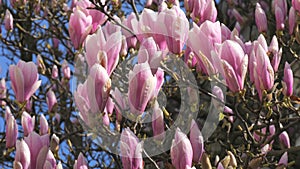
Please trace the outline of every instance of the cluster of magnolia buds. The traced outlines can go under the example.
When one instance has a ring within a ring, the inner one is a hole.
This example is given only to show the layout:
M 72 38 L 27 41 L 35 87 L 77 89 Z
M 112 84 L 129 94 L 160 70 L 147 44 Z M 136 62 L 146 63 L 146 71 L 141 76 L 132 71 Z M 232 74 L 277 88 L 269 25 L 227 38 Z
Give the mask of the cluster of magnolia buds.
M 21 168 L 25 169 L 32 168 L 62 168 L 60 163 L 56 164 L 56 160 L 54 157 L 53 153 L 57 153 L 59 146 L 59 138 L 54 134 L 52 135 L 49 141 L 50 136 L 48 130 L 49 130 L 47 121 L 43 114 L 39 118 L 40 126 L 39 130 L 39 134 L 34 131 L 35 125 L 35 116 L 31 117 L 25 110 L 22 114 L 21 121 L 24 136 L 21 140 L 17 140 L 18 134 L 18 126 L 16 120 L 9 107 L 6 107 L 6 111 L 5 115 L 6 121 L 6 147 L 11 148 L 16 147 L 16 152 L 14 164 L 14 168 Z
M 273 0 L 272 3 L 272 13 L 275 14 L 276 26 L 276 30 L 279 31 L 283 31 L 285 27 L 286 20 L 288 20 L 289 32 L 290 35 L 292 35 L 296 26 L 297 17 L 296 13 L 298 13 L 299 9 L 299 2 L 296 0 L 292 0 L 292 5 L 288 12 L 288 8 L 287 1 L 283 0 Z M 256 3 L 255 16 L 255 21 L 259 32 L 262 33 L 266 33 L 268 29 L 268 22 L 266 14 L 266 13 L 270 12 L 267 10 L 269 10 L 264 3 L 260 4 L 259 2 Z

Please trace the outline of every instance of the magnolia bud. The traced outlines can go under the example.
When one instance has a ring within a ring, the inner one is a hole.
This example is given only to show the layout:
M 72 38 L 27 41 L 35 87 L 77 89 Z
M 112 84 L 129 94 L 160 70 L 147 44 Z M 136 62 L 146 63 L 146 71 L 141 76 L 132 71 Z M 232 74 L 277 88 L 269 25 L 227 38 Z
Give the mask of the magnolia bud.
M 5 28 L 8 32 L 9 31 L 13 29 L 13 17 L 9 10 L 7 8 L 6 11 L 4 19 Z
M 41 114 L 40 119 L 40 135 L 44 135 L 48 133 L 48 124 L 47 120 L 43 114 Z
M 24 111 L 22 114 L 21 122 L 24 132 L 24 136 L 28 136 L 28 134 L 29 134 L 34 130 L 35 122 L 35 117 L 31 117 L 28 113 Z
M 51 138 L 50 145 L 50 150 L 53 152 L 57 152 L 59 148 L 59 144 L 60 140 L 54 133 Z

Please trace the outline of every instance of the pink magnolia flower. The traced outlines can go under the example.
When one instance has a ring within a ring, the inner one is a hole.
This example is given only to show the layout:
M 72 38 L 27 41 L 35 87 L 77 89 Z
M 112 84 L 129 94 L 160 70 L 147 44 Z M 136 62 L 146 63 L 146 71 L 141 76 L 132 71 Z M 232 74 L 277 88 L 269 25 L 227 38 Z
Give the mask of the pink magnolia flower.
M 136 35 L 139 41 L 142 42 L 144 38 L 153 37 L 160 50 L 165 50 L 167 46 L 165 38 L 165 33 L 164 29 L 161 28 L 161 22 L 158 22 L 158 13 L 149 9 L 144 9 L 140 16 L 139 22 L 136 18 L 133 18 L 131 21 L 133 31 Z
M 163 140 L 165 137 L 164 122 L 164 118 L 162 110 L 159 107 L 159 105 L 157 101 L 156 101 L 154 105 L 153 111 L 152 114 L 152 124 L 153 134 L 154 138 L 158 140 L 163 141 Z
M 31 161 L 30 156 L 31 158 L 30 153 L 30 151 L 28 146 L 24 140 L 22 139 L 21 141 L 17 140 L 16 145 L 16 153 L 14 163 L 14 168 L 20 168 L 16 166 L 21 166 L 21 168 L 26 169 L 28 169 L 29 166 Z
M 204 142 L 203 137 L 199 128 L 197 124 L 193 119 L 191 123 L 190 134 L 190 141 L 192 146 L 193 152 L 193 161 L 197 163 L 199 163 L 201 161 L 202 155 L 204 151 Z
M 128 110 L 128 98 L 123 96 L 125 95 L 123 94 L 122 94 L 118 88 L 115 88 L 115 89 L 112 93 L 114 99 L 116 103 L 115 106 L 116 113 L 116 117 L 118 122 L 121 122 L 122 118 L 122 112 L 126 110 L 127 108 Z
M 242 48 L 237 42 L 231 40 L 227 40 L 223 42 L 224 43 L 220 46 L 218 58 L 221 60 L 217 61 L 216 61 L 215 65 L 217 65 L 218 70 L 226 81 L 227 85 L 232 92 L 237 92 L 243 89 L 248 65 L 248 58 L 247 54 L 245 54 Z
M 114 107 L 115 105 L 111 97 L 109 97 L 106 104 L 105 111 L 106 112 L 109 114 L 112 114 L 113 112 Z
M 44 168 L 43 167 L 43 162 L 47 154 L 49 146 L 49 136 L 50 135 L 46 134 L 42 136 L 33 131 L 26 137 L 24 139 L 29 148 L 30 152 L 30 164 L 29 168 L 32 169 Z
M 51 112 L 53 111 L 55 105 L 57 104 L 57 100 L 54 92 L 50 89 L 47 93 L 46 96 L 46 100 L 48 107 L 48 111 Z
M 74 97 L 76 105 L 79 110 L 80 113 L 79 114 L 81 118 L 82 119 L 83 119 L 86 124 L 90 124 L 89 116 L 90 110 L 90 104 L 88 96 L 87 87 L 87 82 L 86 80 L 84 84 L 79 84 L 79 87 L 78 85 L 77 89 L 74 94 Z
M 8 9 L 6 9 L 5 15 L 4 18 L 4 22 L 5 28 L 8 32 L 9 31 L 13 29 L 13 20 L 14 20 L 12 15 Z
M 270 46 L 268 47 L 267 43 L 263 35 L 260 35 L 257 40 L 253 42 L 251 53 L 249 59 L 249 65 L 250 79 L 255 85 L 257 90 L 261 100 L 262 98 L 262 91 L 265 90 L 269 90 L 273 87 L 274 81 L 274 74 L 277 70 L 281 59 L 282 53 L 282 49 L 280 48 L 279 50 L 278 41 L 276 37 L 277 36 L 273 36 Z M 272 61 L 270 61 L 268 54 L 272 57 Z
M 5 118 L 6 124 L 6 130 L 5 134 L 6 144 L 6 148 L 11 148 L 15 146 L 17 140 L 18 132 L 18 126 L 16 121 L 14 117 L 9 108 L 9 107 L 6 106 Z
M 69 24 L 69 30 L 70 38 L 73 44 L 75 49 L 79 49 L 87 36 L 90 32 L 92 28 L 92 17 L 84 12 L 82 8 L 78 7 L 77 7 L 73 9 L 73 12 L 70 17 Z
M 196 23 L 199 25 L 200 25 L 207 20 L 214 22 L 216 21 L 217 15 L 217 10 L 215 4 L 215 2 L 210 0 L 193 0 L 195 1 L 189 0 L 187 4 L 188 4 L 188 10 L 191 11 L 191 16 L 195 23 Z
M 42 81 L 38 81 L 39 74 L 38 76 L 38 74 L 36 65 L 32 62 L 25 62 L 21 60 L 20 60 L 17 65 L 10 65 L 9 70 L 9 74 L 11 79 L 12 87 L 13 90 L 16 96 L 16 100 L 20 102 L 24 102 L 29 100 L 30 98 L 35 92 L 39 87 Z
M 59 145 L 60 141 L 59 137 L 57 137 L 54 133 L 51 137 L 50 142 L 50 150 L 54 152 L 57 152 L 59 148 Z
M 217 72 L 214 65 L 213 64 L 213 60 L 211 55 L 211 51 L 215 51 L 217 48 L 217 44 L 221 44 L 221 40 L 222 40 L 220 23 L 218 22 L 205 21 L 205 22 L 200 25 L 200 28 L 196 25 L 190 30 L 189 35 L 187 42 L 187 46 L 189 46 L 197 57 L 199 65 L 200 65 L 201 69 L 204 73 L 209 75 L 214 74 Z
M 73 169 L 88 169 L 88 164 L 86 159 L 82 153 L 80 153 L 77 159 L 74 164 Z
M 265 51 L 261 45 L 258 45 L 255 55 L 253 51 L 250 57 L 250 62 L 254 63 L 252 65 L 251 63 L 249 69 L 253 71 L 254 84 L 255 84 L 256 89 L 258 92 L 260 99 L 262 99 L 262 94 L 263 90 L 269 90 L 273 87 L 274 83 L 274 71 L 271 64 L 269 59 Z
M 43 114 L 41 114 L 40 119 L 40 135 L 44 135 L 48 133 L 48 129 L 49 129 L 47 120 Z
M 290 148 L 290 139 L 288 133 L 285 131 L 284 131 L 279 135 L 279 139 L 280 143 L 281 144 L 283 149 L 287 149 Z
M 6 98 L 6 94 L 7 90 L 6 87 L 6 83 L 5 78 L 2 78 L 0 82 L 0 102 L 0 106 L 5 106 L 6 104 L 7 103 L 3 100 L 1 100 L 1 99 L 5 99 Z
M 282 48 L 279 49 L 278 41 L 276 36 L 274 35 L 268 49 L 268 54 L 271 55 L 271 64 L 273 68 L 274 72 L 277 72 L 281 59 L 282 53 Z
M 138 139 L 135 135 L 129 128 L 126 128 L 122 131 L 120 139 L 121 140 L 120 143 L 121 159 L 123 166 L 124 169 L 141 169 L 143 168 L 142 151 L 142 141 L 140 144 Z
M 51 77 L 54 79 L 56 79 L 58 76 L 58 69 L 56 65 L 54 65 L 52 69 Z
M 135 65 L 133 71 L 129 71 L 129 82 L 128 99 L 130 107 L 131 112 L 134 114 L 139 115 L 143 113 L 144 112 L 148 102 L 152 98 L 156 88 L 157 82 L 157 80 L 155 76 L 153 76 L 149 65 L 146 61 L 145 63 L 142 63 Z
M 24 132 L 24 136 L 28 136 L 34 129 L 35 123 L 35 117 L 36 116 L 32 117 L 25 111 L 22 113 L 21 122 Z
M 68 80 L 71 78 L 71 71 L 69 65 L 69 64 L 65 59 L 64 62 L 62 64 L 62 69 L 63 77 Z
M 281 8 L 277 6 L 275 6 L 275 13 L 276 25 L 276 29 L 279 30 L 283 30 L 285 26 L 284 24 L 285 20 L 285 16 Z
M 158 14 L 158 23 L 160 23 L 160 26 L 163 31 L 169 51 L 176 54 L 180 54 L 185 43 L 188 37 L 189 23 L 184 12 L 181 10 L 179 6 L 174 6 L 170 9 L 166 9 Z
M 94 8 L 95 6 L 88 0 L 81 0 L 76 2 L 76 7 L 80 7 L 87 15 L 91 16 L 92 20 L 92 29 L 90 33 L 95 33 L 99 26 L 101 26 L 107 20 L 107 16 L 103 13 L 96 9 L 87 9 L 90 8 Z
M 276 24 L 276 29 L 279 30 L 283 30 L 285 25 L 284 25 L 288 10 L 287 8 L 287 4 L 286 0 L 276 0 L 272 1 L 272 9 L 275 14 Z
M 56 161 L 54 156 L 52 152 L 50 151 L 52 150 L 48 150 L 46 156 L 44 164 L 42 165 L 44 169 L 56 169 L 57 165 L 56 167 Z
M 87 79 L 84 83 L 79 85 L 76 92 L 74 94 L 75 101 L 78 108 L 79 109 L 81 118 L 86 122 L 84 123 L 89 124 L 89 125 L 93 123 L 95 119 L 93 119 L 95 114 L 97 113 L 98 114 L 103 112 L 106 106 L 110 91 L 111 83 L 111 81 L 106 71 L 101 65 L 97 64 L 96 64 L 90 69 L 90 73 Z
M 127 31 L 129 30 L 122 29 L 122 34 L 126 37 L 127 47 L 130 48 L 135 48 L 137 44 L 137 38 L 129 32 Z M 123 21 L 122 24 L 124 25 L 132 31 L 133 31 L 133 27 L 132 22 L 133 19 L 136 19 L 136 17 L 134 13 L 129 14 Z
M 255 16 L 256 25 L 258 28 L 259 32 L 266 32 L 267 30 L 267 18 L 265 12 L 262 8 L 259 3 L 256 3 Z
M 279 166 L 282 165 L 287 167 L 288 165 L 288 152 L 285 152 L 281 157 L 278 163 Z
M 172 142 L 171 151 L 171 158 L 173 166 L 175 166 L 176 169 L 184 169 L 187 167 L 185 166 L 192 167 L 193 151 L 193 149 L 191 143 L 185 134 L 181 132 L 179 128 L 177 128 L 175 133 L 175 137 Z
M 290 97 L 288 96 L 292 96 L 293 92 L 293 72 L 289 64 L 286 61 L 284 69 L 284 76 L 282 84 L 283 86 L 283 91 L 284 95 Z
M 289 11 L 288 21 L 289 25 L 289 34 L 291 35 L 293 34 L 296 23 L 296 12 L 294 8 L 292 6 Z
M 107 73 L 104 68 L 100 65 L 99 64 L 95 64 L 90 70 L 90 72 L 87 81 L 87 96 L 88 96 L 92 112 L 103 112 L 104 109 L 106 105 L 107 100 L 109 96 L 111 84 L 111 81 Z
M 273 1 L 272 2 L 272 12 L 275 13 L 276 13 L 275 10 L 276 12 L 276 7 L 280 8 L 284 16 L 285 19 L 288 11 L 287 1 L 285 0 L 275 0 Z
M 300 12 L 300 1 L 298 0 L 292 0 L 292 7 L 298 12 Z
M 100 27 L 99 28 L 96 33 L 88 36 L 85 42 L 86 56 L 87 62 L 90 68 L 95 64 L 97 63 L 102 65 L 106 70 L 109 75 L 111 75 L 111 74 L 115 68 L 119 60 L 119 55 L 121 48 L 122 43 L 122 39 L 121 28 L 119 27 L 113 27 L 109 25 L 105 25 L 104 28 Z M 111 27 L 115 29 L 115 31 L 111 31 Z M 109 31 L 109 28 L 111 32 L 107 32 Z
M 148 62 L 150 66 L 153 73 L 155 73 L 160 65 L 161 60 L 162 62 L 163 56 L 163 52 L 159 50 L 159 49 L 156 43 L 152 37 L 151 37 L 144 39 L 138 52 L 138 63 L 141 63 Z

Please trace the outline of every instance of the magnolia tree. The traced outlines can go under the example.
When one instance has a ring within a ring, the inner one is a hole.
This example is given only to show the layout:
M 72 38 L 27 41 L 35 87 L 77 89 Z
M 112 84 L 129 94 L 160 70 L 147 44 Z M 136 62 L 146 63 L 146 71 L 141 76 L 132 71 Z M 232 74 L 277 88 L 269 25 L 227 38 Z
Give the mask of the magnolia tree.
M 54 0 L 50 1 L 32 0 L 2 0 L 0 7 L 1 15 L 1 38 L 0 128 L 0 168 L 33 169 L 47 169 L 70 168 L 78 169 L 95 168 L 121 168 L 130 169 L 153 168 L 186 169 L 191 168 L 216 169 L 243 168 L 247 169 L 268 168 L 300 168 L 300 112 L 299 108 L 300 52 L 300 1 L 270 0 L 249 1 L 231 0 L 184 0 L 149 0 L 145 1 L 121 0 Z

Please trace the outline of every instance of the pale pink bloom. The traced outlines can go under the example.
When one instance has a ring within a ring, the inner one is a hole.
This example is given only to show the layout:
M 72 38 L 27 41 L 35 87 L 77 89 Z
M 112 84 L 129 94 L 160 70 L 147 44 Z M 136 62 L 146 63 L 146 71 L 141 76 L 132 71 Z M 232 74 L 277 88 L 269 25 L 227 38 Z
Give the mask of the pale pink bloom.
M 188 37 L 189 25 L 189 23 L 184 12 L 178 6 L 174 6 L 170 9 L 166 9 L 158 14 L 158 23 L 160 23 L 160 27 L 163 31 L 169 51 L 176 54 L 180 54 L 185 43 Z
M 255 16 L 256 25 L 258 28 L 259 32 L 266 32 L 268 27 L 267 26 L 267 18 L 265 12 L 262 8 L 259 3 L 256 3 Z
M 221 31 L 221 27 L 219 22 L 214 23 L 210 21 L 206 21 L 200 25 L 200 27 L 194 24 L 194 27 L 190 30 L 189 35 L 187 42 L 187 46 L 189 46 L 197 57 L 198 61 L 198 63 L 205 74 L 210 75 L 217 73 L 211 53 L 217 49 L 218 44 L 221 44 L 222 40 Z
M 290 63 L 289 65 L 287 61 L 285 64 L 284 71 L 284 76 L 282 84 L 283 86 L 283 91 L 284 95 L 290 97 L 288 96 L 292 96 L 293 92 L 293 81 L 294 83 L 293 76 L 293 72 L 290 66 Z
M 52 150 L 48 150 L 47 154 L 46 155 L 45 161 L 43 165 L 43 168 L 46 169 L 56 169 L 56 160 L 52 152 L 50 151 Z
M 249 57 L 252 58 L 253 58 L 253 65 L 250 65 L 249 69 L 253 71 L 254 84 L 255 84 L 256 89 L 258 92 L 260 99 L 262 99 L 262 94 L 263 90 L 269 90 L 273 87 L 274 83 L 274 71 L 269 59 L 269 58 L 265 52 L 265 51 L 261 45 L 258 45 L 255 55 L 253 51 L 252 54 L 253 55 Z M 250 61 L 251 63 L 251 58 Z
M 121 133 L 120 142 L 121 159 L 122 163 L 124 169 L 141 169 L 143 168 L 142 151 L 142 143 L 143 142 L 139 143 L 139 140 L 135 135 L 129 128 L 125 128 Z
M 12 15 L 8 9 L 6 9 L 5 15 L 4 18 L 4 22 L 5 28 L 8 32 L 9 31 L 13 29 L 13 21 L 14 19 Z
M 110 91 L 111 83 L 111 81 L 106 71 L 101 65 L 97 64 L 96 64 L 90 69 L 90 73 L 87 79 L 84 83 L 79 85 L 76 92 L 74 94 L 75 101 L 78 108 L 80 112 L 80 115 L 82 119 L 85 123 L 89 125 L 93 123 L 95 114 L 101 114 L 104 110 L 106 106 Z
M 109 76 L 112 73 L 118 63 L 119 59 L 119 54 L 121 49 L 122 41 L 122 36 L 120 27 L 116 28 L 109 25 L 109 24 L 104 26 L 104 28 L 100 27 L 99 28 L 96 33 L 88 36 L 85 42 L 86 57 L 89 68 L 90 68 L 95 64 L 97 63 L 103 66 L 106 70 Z M 115 29 L 115 31 L 109 30 L 110 26 L 111 27 Z
M 6 124 L 5 129 L 6 133 L 5 131 L 6 148 L 11 148 L 15 146 L 17 140 L 18 132 L 18 126 L 16 121 L 14 117 L 9 108 L 9 107 L 6 106 L 5 118 Z
M 289 34 L 292 35 L 294 31 L 296 23 L 296 12 L 294 8 L 292 6 L 289 11 L 288 21 L 289 23 Z
M 88 164 L 86 159 L 82 153 L 80 153 L 77 159 L 76 161 L 75 159 L 75 162 L 73 166 L 73 169 L 88 169 Z
M 162 62 L 163 56 L 163 52 L 159 50 L 159 49 L 156 43 L 152 37 L 150 37 L 145 39 L 144 39 L 138 52 L 138 63 L 141 63 L 148 62 L 151 68 L 153 74 L 154 73 L 155 73 L 160 65 L 161 60 Z
M 164 120 L 164 116 L 162 111 L 159 107 L 159 105 L 157 101 L 156 101 L 154 105 L 154 106 L 152 114 L 152 126 L 153 134 L 154 138 L 158 140 L 163 141 L 164 137 L 165 139 Z
M 137 38 L 129 32 L 126 30 L 122 28 L 122 34 L 126 37 L 127 47 L 130 48 L 135 48 L 137 43 Z M 130 13 L 123 21 L 122 24 L 124 25 L 132 31 L 133 31 L 132 20 L 135 19 L 136 19 L 136 17 L 134 13 Z
M 15 169 L 15 167 L 20 165 L 23 169 L 28 169 L 29 166 L 31 161 L 30 156 L 31 158 L 30 153 L 30 151 L 28 146 L 24 140 L 22 139 L 21 141 L 17 140 L 16 145 L 16 153 L 14 163 Z
M 76 2 L 76 7 L 80 7 L 84 12 L 85 13 L 89 16 L 91 16 L 92 20 L 92 29 L 90 33 L 95 33 L 99 26 L 101 26 L 107 20 L 107 16 L 103 13 L 96 9 L 87 9 L 90 8 L 94 8 L 95 6 L 88 0 L 81 0 Z M 104 3 L 102 2 L 101 2 L 102 4 Z
M 52 112 L 54 107 L 57 103 L 57 100 L 54 92 L 50 89 L 47 93 L 46 96 L 46 100 L 48 107 L 48 111 L 51 112 Z
M 232 92 L 237 92 L 243 89 L 244 87 L 244 83 L 248 66 L 248 57 L 244 52 L 242 48 L 237 42 L 231 40 L 227 40 L 223 42 L 224 43 L 220 46 L 218 58 L 221 60 L 219 60 L 214 63 L 218 69 L 218 70 L 226 81 L 227 85 Z
M 282 144 L 283 149 L 289 149 L 290 147 L 290 139 L 288 133 L 285 131 L 284 131 L 279 135 L 279 139 L 281 146 Z
M 175 166 L 176 169 L 184 169 L 187 167 L 185 166 L 192 167 L 193 151 L 193 149 L 191 143 L 185 134 L 181 132 L 179 128 L 177 128 L 175 134 L 175 138 L 173 139 L 170 153 L 173 166 Z
M 193 119 L 191 123 L 190 132 L 190 141 L 192 146 L 193 152 L 193 161 L 197 163 L 199 163 L 201 161 L 202 155 L 204 151 L 204 140 L 200 130 L 197 124 Z
M 9 74 L 11 79 L 12 87 L 12 88 L 16 96 L 16 100 L 22 103 L 23 102 L 28 101 L 30 98 L 35 92 L 39 87 L 42 81 L 38 81 L 39 74 L 38 76 L 38 74 L 36 65 L 32 62 L 25 62 L 21 60 L 20 60 L 17 65 L 10 65 L 9 70 Z
M 40 135 L 44 135 L 48 133 L 48 129 L 49 129 L 47 120 L 43 114 L 41 114 L 39 121 L 40 119 Z
M 40 164 L 42 160 L 43 159 L 45 158 L 47 153 L 49 145 L 49 136 L 50 135 L 46 134 L 42 136 L 33 131 L 26 137 L 24 139 L 29 148 L 30 152 L 30 167 L 28 168 L 35 169 L 39 168 L 39 167 L 36 168 L 37 165 L 42 166 L 40 167 L 41 169 L 43 165 L 44 164 Z M 42 158 L 43 156 L 44 158 Z
M 277 72 L 281 59 L 282 55 L 282 48 L 279 49 L 278 41 L 276 36 L 274 35 L 268 49 L 268 52 L 270 52 L 272 60 L 271 59 L 271 64 L 273 68 L 274 72 Z
M 90 32 L 92 28 L 92 17 L 84 12 L 80 7 L 75 7 L 77 8 L 73 9 L 73 12 L 70 17 L 69 24 L 69 30 L 70 38 L 73 44 L 75 49 L 79 49 L 87 36 Z
M 160 50 L 165 50 L 167 47 L 165 36 L 167 34 L 163 33 L 165 32 L 162 28 L 162 27 L 165 23 L 162 24 L 161 22 L 158 22 L 158 13 L 152 10 L 145 8 L 141 13 L 139 21 L 135 18 L 132 19 L 131 22 L 132 27 L 133 31 L 136 35 L 139 41 L 142 42 L 144 38 L 153 37 Z
M 287 167 L 288 165 L 288 152 L 285 152 L 281 157 L 278 163 L 278 165 L 282 165 Z
M 277 6 L 275 8 L 275 13 L 276 25 L 276 29 L 279 30 L 283 30 L 285 26 L 284 24 L 285 20 L 285 16 L 282 10 L 282 9 Z
M 6 97 L 6 95 L 7 91 L 5 78 L 2 78 L 0 82 L 0 102 L 0 106 L 5 106 L 6 104 L 7 103 L 3 100 L 1 100 L 1 99 L 5 99 Z
M 147 105 L 150 100 L 153 96 L 153 94 L 155 91 L 157 83 L 157 80 L 155 76 L 153 76 L 149 65 L 146 61 L 145 63 L 142 63 L 135 65 L 133 71 L 129 71 L 129 82 L 128 99 L 130 107 L 131 113 L 138 115 L 142 114 L 144 112 Z
M 52 73 L 51 76 L 54 80 L 55 79 L 58 77 L 58 69 L 56 65 L 54 65 L 52 69 Z
M 71 77 L 71 71 L 67 61 L 65 59 L 62 65 L 62 69 L 63 77 L 69 80 Z
M 292 7 L 298 12 L 300 12 L 300 1 L 298 0 L 292 0 Z
M 191 12 L 190 16 L 192 17 L 193 21 L 199 25 L 200 25 L 207 20 L 214 22 L 216 21 L 217 15 L 217 10 L 215 4 L 215 2 L 211 0 L 189 0 L 186 4 L 185 6 L 189 8 L 186 10 Z
M 35 116 L 32 117 L 25 111 L 22 113 L 21 122 L 24 132 L 24 136 L 28 136 L 34 129 L 35 123 Z

